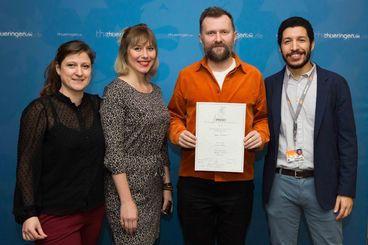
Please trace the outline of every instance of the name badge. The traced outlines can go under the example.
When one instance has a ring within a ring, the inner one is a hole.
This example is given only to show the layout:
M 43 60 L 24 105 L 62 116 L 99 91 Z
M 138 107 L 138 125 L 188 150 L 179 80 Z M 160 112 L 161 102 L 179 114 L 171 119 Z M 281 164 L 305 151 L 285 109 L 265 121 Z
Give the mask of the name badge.
M 286 154 L 287 162 L 289 163 L 293 162 L 302 161 L 304 160 L 303 150 L 300 148 L 298 149 L 290 150 L 286 152 Z

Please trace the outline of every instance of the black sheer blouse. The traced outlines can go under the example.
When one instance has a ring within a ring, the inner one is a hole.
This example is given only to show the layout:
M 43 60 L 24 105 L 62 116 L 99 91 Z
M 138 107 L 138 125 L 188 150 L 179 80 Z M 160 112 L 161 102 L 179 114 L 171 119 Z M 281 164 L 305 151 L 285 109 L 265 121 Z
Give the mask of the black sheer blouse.
M 102 205 L 104 201 L 103 188 L 104 167 L 103 163 L 104 151 L 104 139 L 100 121 L 99 112 L 100 98 L 96 95 L 84 94 L 81 104 L 77 106 L 71 102 L 69 98 L 58 92 L 54 95 L 41 97 L 30 103 L 22 113 L 18 145 L 18 153 L 13 213 L 14 213 L 16 222 L 22 223 L 30 217 L 45 214 L 60 216 L 86 211 Z

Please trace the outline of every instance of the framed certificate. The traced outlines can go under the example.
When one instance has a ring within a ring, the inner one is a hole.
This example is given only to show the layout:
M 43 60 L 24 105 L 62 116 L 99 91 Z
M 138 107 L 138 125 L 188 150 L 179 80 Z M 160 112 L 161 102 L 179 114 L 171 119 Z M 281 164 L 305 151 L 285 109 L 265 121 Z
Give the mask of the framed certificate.
M 236 172 L 243 172 L 244 162 L 244 146 L 245 122 L 246 104 L 234 103 L 223 103 L 197 102 L 196 107 L 196 137 L 195 160 L 195 171 L 202 171 Z

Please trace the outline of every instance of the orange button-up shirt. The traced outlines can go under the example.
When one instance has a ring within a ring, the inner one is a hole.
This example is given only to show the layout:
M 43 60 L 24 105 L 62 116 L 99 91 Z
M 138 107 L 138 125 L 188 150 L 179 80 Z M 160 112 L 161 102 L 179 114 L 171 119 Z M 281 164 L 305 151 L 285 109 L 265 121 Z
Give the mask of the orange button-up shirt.
M 170 113 L 169 139 L 174 144 L 178 144 L 180 133 L 186 130 L 195 135 L 196 123 L 196 102 L 246 103 L 246 114 L 245 135 L 251 131 L 256 130 L 260 133 L 262 140 L 262 146 L 269 141 L 269 133 L 267 115 L 266 96 L 264 82 L 261 74 L 257 68 L 241 61 L 237 55 L 233 54 L 236 63 L 236 67 L 226 75 L 221 90 L 216 80 L 207 63 L 206 57 L 199 61 L 183 69 L 179 74 L 172 97 L 168 106 Z M 195 149 L 191 149 L 181 148 L 181 154 L 182 156 L 180 165 L 179 176 L 185 176 L 196 177 L 218 181 L 240 181 L 253 179 L 255 154 L 254 150 L 245 150 L 244 155 L 244 173 L 238 173 L 199 171 L 194 171 Z

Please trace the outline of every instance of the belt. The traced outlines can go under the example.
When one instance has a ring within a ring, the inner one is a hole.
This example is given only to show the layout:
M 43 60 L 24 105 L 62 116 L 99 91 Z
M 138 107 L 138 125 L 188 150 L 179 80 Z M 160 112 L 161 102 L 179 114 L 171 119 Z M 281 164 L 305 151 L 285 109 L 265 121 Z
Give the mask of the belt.
M 291 176 L 297 178 L 304 178 L 313 177 L 314 173 L 314 171 L 312 170 L 296 170 L 280 168 L 276 168 L 276 171 L 274 172 L 284 175 Z

